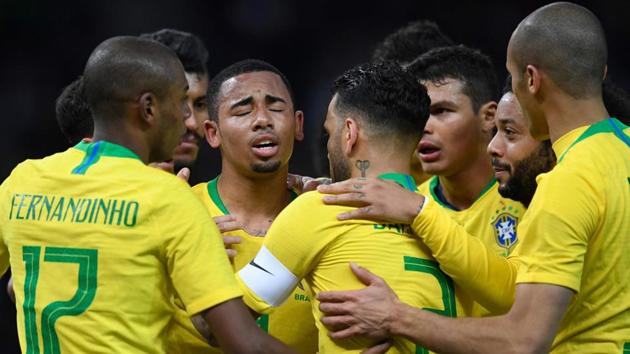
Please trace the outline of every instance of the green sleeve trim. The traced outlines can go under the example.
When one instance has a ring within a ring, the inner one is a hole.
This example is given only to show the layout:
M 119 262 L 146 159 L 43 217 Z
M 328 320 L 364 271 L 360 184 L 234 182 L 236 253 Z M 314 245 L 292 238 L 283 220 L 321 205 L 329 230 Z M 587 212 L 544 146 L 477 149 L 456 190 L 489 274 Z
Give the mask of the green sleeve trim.
M 230 214 L 228 210 L 221 199 L 218 191 L 217 184 L 220 175 L 219 175 L 209 182 L 208 181 L 207 187 L 208 193 L 210 197 L 213 202 L 220 210 L 224 215 L 226 215 Z

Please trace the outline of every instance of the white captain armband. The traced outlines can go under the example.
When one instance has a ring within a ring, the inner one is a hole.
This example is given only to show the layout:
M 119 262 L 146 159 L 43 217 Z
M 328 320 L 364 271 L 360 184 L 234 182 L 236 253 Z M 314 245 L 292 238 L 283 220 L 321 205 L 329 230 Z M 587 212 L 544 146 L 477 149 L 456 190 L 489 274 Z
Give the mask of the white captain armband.
M 272 306 L 277 307 L 285 301 L 298 284 L 299 279 L 290 271 L 264 246 L 262 246 L 255 258 L 238 272 L 239 277 L 247 287 L 268 304 Z

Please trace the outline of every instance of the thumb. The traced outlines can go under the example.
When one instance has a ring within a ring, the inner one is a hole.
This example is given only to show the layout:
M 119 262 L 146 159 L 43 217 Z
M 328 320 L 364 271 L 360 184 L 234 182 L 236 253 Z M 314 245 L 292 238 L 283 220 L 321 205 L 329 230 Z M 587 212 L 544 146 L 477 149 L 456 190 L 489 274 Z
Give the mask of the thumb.
M 358 279 L 366 285 L 370 285 L 381 280 L 380 278 L 372 273 L 366 269 L 356 264 L 357 263 L 350 262 L 350 266 L 353 272 Z
M 186 182 L 188 182 L 190 175 L 190 169 L 186 167 L 183 167 L 177 174 L 177 176 Z

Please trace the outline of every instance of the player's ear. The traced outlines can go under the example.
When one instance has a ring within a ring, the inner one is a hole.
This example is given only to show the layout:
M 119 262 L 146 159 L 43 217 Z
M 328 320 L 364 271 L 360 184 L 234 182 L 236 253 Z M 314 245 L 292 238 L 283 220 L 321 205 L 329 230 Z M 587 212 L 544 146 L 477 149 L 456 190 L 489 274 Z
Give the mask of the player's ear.
M 138 100 L 138 104 L 139 114 L 142 120 L 148 124 L 151 125 L 155 124 L 156 117 L 157 115 L 157 111 L 156 106 L 157 102 L 156 98 L 154 94 L 150 92 L 145 92 L 140 96 Z
M 359 132 L 359 128 L 357 122 L 352 118 L 344 118 L 343 144 L 343 148 L 344 152 L 347 156 L 351 156 L 352 152 L 353 152 L 354 148 L 358 141 Z
M 527 65 L 525 72 L 525 78 L 526 88 L 530 94 L 535 95 L 539 92 L 541 87 L 542 81 L 542 74 L 539 69 L 532 65 Z
M 300 141 L 304 140 L 304 132 L 303 127 L 304 115 L 302 111 L 298 110 L 295 113 L 295 140 Z
M 478 113 L 479 116 L 482 121 L 482 130 L 489 135 L 490 135 L 495 127 L 495 118 L 497 106 L 497 103 L 493 101 L 490 101 L 481 106 Z
M 206 120 L 204 123 L 204 127 L 206 140 L 211 147 L 217 149 L 221 144 L 221 139 L 219 131 L 218 123 L 214 120 Z

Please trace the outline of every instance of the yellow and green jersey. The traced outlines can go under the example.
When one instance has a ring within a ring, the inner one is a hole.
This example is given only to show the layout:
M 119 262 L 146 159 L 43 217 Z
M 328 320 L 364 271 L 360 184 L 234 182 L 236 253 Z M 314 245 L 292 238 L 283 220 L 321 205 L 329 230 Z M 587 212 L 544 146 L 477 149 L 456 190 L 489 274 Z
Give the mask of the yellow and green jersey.
M 82 142 L 64 152 L 39 160 L 27 160 L 16 167 L 0 188 L 0 275 L 11 265 L 16 299 L 18 332 L 23 353 L 166 353 L 165 333 L 174 310 L 170 300 L 174 293 L 179 294 L 187 311 L 194 314 L 241 295 L 225 253 L 219 231 L 188 186 L 176 177 L 145 165 L 133 152 L 121 146 L 104 141 L 90 143 Z
M 311 296 L 304 282 L 300 282 L 283 305 L 275 309 L 271 313 L 262 315 L 257 321 L 258 325 L 267 332 L 300 353 L 307 354 L 315 353 L 317 349 L 317 330 L 311 310 Z M 176 314 L 174 323 L 169 331 L 169 353 L 221 353 L 220 349 L 209 347 L 207 343 L 194 327 L 185 311 L 180 309 Z M 252 260 L 263 244 L 265 237 L 255 236 L 250 234 L 243 230 L 237 230 L 228 233 L 242 238 L 242 242 L 231 247 L 238 252 L 234 260 L 234 270 L 236 271 L 242 268 Z M 217 188 L 218 177 L 207 183 L 201 183 L 193 187 L 193 191 L 201 201 L 209 213 L 213 217 L 230 214 L 222 201 Z M 293 199 L 298 196 L 291 191 Z
M 365 286 L 355 277 L 349 266 L 349 262 L 355 262 L 385 279 L 403 302 L 447 316 L 455 317 L 458 313 L 458 302 L 451 279 L 443 273 L 429 251 L 411 231 L 409 225 L 383 224 L 362 220 L 338 221 L 337 215 L 352 208 L 339 206 L 323 205 L 321 193 L 309 192 L 300 196 L 281 212 L 272 225 L 259 252 L 253 260 L 237 273 L 237 279 L 241 284 L 245 293 L 244 301 L 257 312 L 265 313 L 287 300 L 303 278 L 314 294 L 324 291 L 359 289 Z M 319 331 L 319 353 L 358 353 L 373 344 L 371 340 L 363 338 L 353 338 L 345 340 L 332 340 L 320 321 L 315 321 Z M 403 353 L 426 352 L 405 339 L 396 338 L 390 353 Z M 380 177 L 393 179 L 410 190 L 417 189 L 413 180 L 409 175 L 389 174 Z M 322 317 L 317 299 L 312 298 L 311 305 L 313 317 L 318 319 Z
M 516 252 L 521 264 L 516 283 L 545 283 L 566 287 L 576 292 L 561 322 L 552 347 L 552 353 L 621 353 L 630 347 L 630 298 L 630 194 L 630 129 L 615 119 L 610 118 L 592 125 L 576 129 L 564 135 L 552 145 L 559 161 L 552 171 L 537 177 L 538 187 L 519 230 L 525 237 Z
M 525 211 L 525 207 L 519 202 L 501 196 L 498 191 L 498 182 L 493 178 L 470 207 L 464 210 L 459 210 L 450 204 L 445 198 L 442 192 L 438 176 L 433 176 L 418 188 L 418 192 L 429 198 L 431 203 L 437 204 L 469 234 L 479 238 L 489 251 L 501 256 L 508 256 L 518 242 L 517 227 Z M 442 257 L 435 251 L 434 256 L 438 259 L 443 269 L 457 280 L 457 276 L 448 271 L 452 268 L 459 273 L 461 269 L 461 253 L 454 256 Z M 462 298 L 464 308 L 463 312 L 469 316 L 481 316 L 498 313 L 486 309 L 469 298 Z M 431 230 L 432 233 L 443 233 L 443 230 Z

